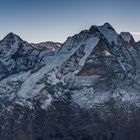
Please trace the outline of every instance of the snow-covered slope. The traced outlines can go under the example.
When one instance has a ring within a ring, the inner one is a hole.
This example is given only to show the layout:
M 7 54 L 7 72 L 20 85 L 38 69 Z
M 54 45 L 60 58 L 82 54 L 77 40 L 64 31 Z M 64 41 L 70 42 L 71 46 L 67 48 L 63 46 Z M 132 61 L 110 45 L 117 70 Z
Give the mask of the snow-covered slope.
M 91 126 L 89 120 L 83 116 L 86 112 L 89 118 L 93 114 L 87 111 L 95 109 L 93 112 L 99 111 L 99 116 L 103 119 L 108 120 L 104 114 L 105 113 L 108 117 L 112 112 L 112 108 L 117 111 L 120 110 L 130 111 L 130 106 L 132 105 L 139 109 L 140 105 L 139 103 L 140 99 L 139 90 L 140 92 L 140 53 L 139 44 L 135 42 L 132 36 L 128 33 L 124 33 L 118 34 L 115 30 L 108 22 L 99 27 L 94 25 L 88 30 L 81 31 L 80 33 L 68 38 L 62 45 L 50 42 L 35 44 L 30 44 L 24 41 L 18 36 L 12 33 L 8 34 L 4 39 L 0 41 L 0 106 L 1 112 L 0 120 L 4 117 L 4 121 L 0 121 L 0 136 L 1 136 L 0 140 L 17 140 L 21 139 L 32 140 L 50 140 L 57 139 L 88 140 L 87 136 L 85 139 L 82 129 L 84 129 L 85 135 L 93 138 L 96 134 L 89 133 L 93 127 Z M 79 123 L 84 126 L 80 128 Z M 12 115 L 7 116 L 7 112 Z M 16 121 L 11 122 L 12 118 Z M 5 134 L 11 134 L 11 137 Z M 117 135 L 114 140 L 118 139 Z M 59 124 L 57 120 L 61 120 Z M 27 133 L 25 130 L 27 127 Z

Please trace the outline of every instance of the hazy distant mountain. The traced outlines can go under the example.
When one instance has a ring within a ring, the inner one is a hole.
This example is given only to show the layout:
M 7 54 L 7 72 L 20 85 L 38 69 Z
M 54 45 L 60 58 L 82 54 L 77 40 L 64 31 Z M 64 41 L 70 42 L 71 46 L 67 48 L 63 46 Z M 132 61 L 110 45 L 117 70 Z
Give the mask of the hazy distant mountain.
M 38 43 L 36 44 L 32 43 L 33 47 L 37 48 L 38 49 L 42 50 L 55 51 L 55 50 L 60 48 L 62 44 L 57 42 L 52 42 L 48 41 L 50 42 L 44 42 Z
M 124 33 L 118 34 L 115 30 L 108 22 L 101 26 L 93 26 L 88 30 L 81 31 L 80 33 L 68 38 L 62 45 L 60 43 L 48 42 L 36 44 L 30 44 L 24 41 L 18 36 L 12 33 L 8 34 L 0 43 L 0 127 L 0 140 L 139 140 L 140 121 L 139 117 L 140 113 L 140 50 L 140 43 L 135 41 L 130 33 Z

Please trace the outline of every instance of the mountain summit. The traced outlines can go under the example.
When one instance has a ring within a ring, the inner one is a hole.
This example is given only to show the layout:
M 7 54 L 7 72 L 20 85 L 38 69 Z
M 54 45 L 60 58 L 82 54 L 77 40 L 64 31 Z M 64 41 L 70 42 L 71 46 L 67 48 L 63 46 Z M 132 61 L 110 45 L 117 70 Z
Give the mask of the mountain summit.
M 35 44 L 31 44 L 21 39 L 18 36 L 11 33 L 4 38 L 0 43 L 0 111 L 0 140 L 54 140 L 112 140 L 133 140 L 140 139 L 139 131 L 134 131 L 140 129 L 139 123 L 132 123 L 140 121 L 138 117 L 140 113 L 139 109 L 140 94 L 139 96 L 140 86 L 140 56 L 139 43 L 136 43 L 131 34 L 125 33 L 118 34 L 115 30 L 109 23 L 105 23 L 104 25 L 100 26 L 93 25 L 89 30 L 85 30 L 67 39 L 63 44 L 50 42 Z
M 20 39 L 21 41 L 20 37 L 12 32 L 10 32 L 10 33 L 6 35 L 6 37 L 2 40 L 8 41 L 9 40 Z

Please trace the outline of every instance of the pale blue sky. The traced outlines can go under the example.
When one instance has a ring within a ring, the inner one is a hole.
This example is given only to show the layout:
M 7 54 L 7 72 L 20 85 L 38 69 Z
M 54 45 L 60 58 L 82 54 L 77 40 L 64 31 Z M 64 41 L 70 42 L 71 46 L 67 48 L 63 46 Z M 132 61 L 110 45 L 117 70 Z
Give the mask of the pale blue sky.
M 133 32 L 134 36 L 136 40 L 140 40 L 140 15 L 139 17 L 140 11 L 140 0 L 0 0 L 0 39 L 10 32 L 13 32 L 21 36 L 25 40 L 31 42 L 54 41 L 64 42 L 68 36 L 72 36 L 74 34 L 79 32 L 84 29 L 89 29 L 91 25 L 95 24 L 96 25 L 100 25 L 106 22 L 111 23 L 118 32 L 122 31 L 126 31 Z

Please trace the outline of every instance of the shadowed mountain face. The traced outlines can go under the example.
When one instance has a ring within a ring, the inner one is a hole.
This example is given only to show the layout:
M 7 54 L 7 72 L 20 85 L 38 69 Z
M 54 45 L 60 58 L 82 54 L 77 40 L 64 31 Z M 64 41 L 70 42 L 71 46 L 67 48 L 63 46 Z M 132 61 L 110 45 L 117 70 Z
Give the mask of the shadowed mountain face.
M 139 117 L 140 113 L 140 63 L 140 43 L 135 41 L 130 33 L 124 33 L 118 34 L 115 30 L 109 23 L 106 23 L 101 26 L 93 26 L 88 30 L 81 31 L 80 33 L 68 38 L 62 45 L 59 43 L 48 42 L 36 44 L 29 44 L 28 42 L 24 41 L 18 36 L 12 33 L 8 34 L 4 39 L 0 41 L 0 140 L 139 140 L 140 121 Z

